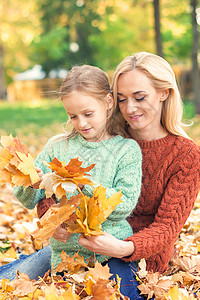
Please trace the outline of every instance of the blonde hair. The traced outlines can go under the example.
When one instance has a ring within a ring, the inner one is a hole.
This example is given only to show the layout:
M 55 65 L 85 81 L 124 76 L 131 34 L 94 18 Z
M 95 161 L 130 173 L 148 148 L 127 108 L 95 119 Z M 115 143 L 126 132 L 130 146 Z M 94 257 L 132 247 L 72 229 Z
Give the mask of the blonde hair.
M 142 72 L 150 79 L 153 86 L 156 90 L 169 90 L 169 94 L 168 98 L 164 101 L 161 114 L 161 123 L 163 127 L 167 131 L 172 134 L 189 138 L 183 128 L 184 124 L 182 123 L 183 107 L 182 102 L 179 91 L 176 81 L 175 75 L 169 63 L 164 59 L 159 56 L 146 52 L 140 52 L 130 56 L 126 57 L 117 67 L 113 77 L 112 88 L 114 99 L 117 99 L 117 85 L 118 79 L 120 75 L 128 72 L 134 69 L 140 70 Z M 119 128 L 121 123 L 121 132 L 122 135 L 126 135 L 125 128 L 125 121 L 122 116 L 120 111 L 118 105 L 115 105 L 115 111 L 116 117 L 115 126 Z
M 73 91 L 77 91 L 92 97 L 99 101 L 107 101 L 107 96 L 110 92 L 110 85 L 109 80 L 105 72 L 99 68 L 94 66 L 86 65 L 82 65 L 80 66 L 74 66 L 69 72 L 66 77 L 63 81 L 59 92 L 61 100 L 63 100 L 63 97 L 69 96 Z M 106 129 L 105 127 L 106 132 L 112 135 L 118 134 L 110 125 L 115 105 L 113 105 L 113 108 L 109 111 L 109 115 L 107 116 Z M 69 138 L 78 135 L 77 131 L 73 128 L 71 132 L 67 137 Z

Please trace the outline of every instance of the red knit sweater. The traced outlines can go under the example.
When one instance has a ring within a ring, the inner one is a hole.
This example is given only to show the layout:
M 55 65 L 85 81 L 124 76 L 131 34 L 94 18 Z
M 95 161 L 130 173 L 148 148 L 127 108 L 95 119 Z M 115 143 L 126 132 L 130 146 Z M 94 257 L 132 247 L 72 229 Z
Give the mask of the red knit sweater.
M 128 258 L 124 258 L 125 261 L 135 261 L 145 257 L 147 264 L 147 269 L 150 270 L 163 272 L 167 269 L 169 261 L 173 254 L 174 244 L 192 209 L 200 187 L 200 149 L 192 140 L 168 134 L 169 135 L 161 139 L 153 141 L 138 141 L 143 153 L 143 182 L 141 194 L 137 205 L 132 214 L 128 219 L 132 227 L 134 235 L 125 240 L 133 241 L 135 249 L 133 254 Z

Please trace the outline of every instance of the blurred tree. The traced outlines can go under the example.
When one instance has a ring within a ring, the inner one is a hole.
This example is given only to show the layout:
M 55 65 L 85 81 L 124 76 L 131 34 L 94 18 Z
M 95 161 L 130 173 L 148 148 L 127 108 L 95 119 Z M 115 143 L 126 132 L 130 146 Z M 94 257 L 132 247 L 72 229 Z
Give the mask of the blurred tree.
M 196 14 L 197 9 L 197 5 L 198 1 L 196 0 L 190 0 L 190 2 L 192 9 L 192 20 L 193 36 L 192 55 L 192 77 L 191 75 L 192 80 L 192 84 L 193 92 L 194 96 L 195 108 L 197 114 L 200 114 L 200 84 L 199 80 L 200 80 L 199 74 L 198 61 L 198 56 L 199 40 L 199 36 L 197 20 L 197 12 Z
M 39 25 L 38 20 L 36 13 L 35 0 L 8 0 L 0 2 L 0 90 L 2 94 L 3 89 L 2 82 L 8 83 L 12 80 L 14 73 L 26 70 L 31 64 L 28 57 L 29 49 L 30 44 L 35 34 L 37 34 Z
M 33 46 L 33 51 L 31 59 L 38 63 L 38 62 L 42 65 L 44 70 L 48 74 L 50 70 L 64 67 L 67 68 L 74 64 L 83 63 L 94 64 L 94 52 L 89 41 L 90 34 L 99 34 L 99 29 L 91 24 L 100 18 L 96 12 L 99 0 L 78 0 L 74 1 L 68 0 L 38 0 L 38 6 L 42 28 L 40 35 L 35 38 L 32 44 Z
M 153 0 L 154 14 L 155 30 L 155 37 L 157 53 L 159 56 L 163 57 L 162 40 L 161 36 L 161 32 L 160 15 L 160 1 L 158 0 Z
M 99 5 L 96 12 L 101 16 L 99 20 L 94 22 L 93 26 L 97 26 L 99 30 L 99 35 L 92 34 L 89 38 L 91 44 L 94 49 L 94 58 L 96 63 L 105 70 L 113 70 L 120 61 L 126 56 L 130 55 L 135 52 L 142 51 L 146 51 L 155 52 L 155 44 L 153 39 L 154 31 L 151 25 L 153 20 L 152 5 L 145 0 L 140 1 L 132 0 L 123 0 L 114 1 L 100 1 Z

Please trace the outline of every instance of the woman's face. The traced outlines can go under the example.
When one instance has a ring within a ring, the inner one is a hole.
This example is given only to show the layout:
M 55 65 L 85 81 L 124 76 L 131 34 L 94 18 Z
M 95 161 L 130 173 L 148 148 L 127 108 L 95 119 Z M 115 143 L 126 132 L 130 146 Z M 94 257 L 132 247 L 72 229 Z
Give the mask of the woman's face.
M 168 91 L 158 91 L 153 87 L 150 79 L 141 71 L 135 69 L 119 76 L 117 87 L 117 91 L 118 97 L 119 108 L 123 116 L 130 126 L 130 132 L 134 137 L 140 134 L 140 137 L 145 137 L 152 136 L 152 130 L 155 136 L 163 130 L 160 120 L 161 120 L 161 113 L 163 102 L 168 96 Z

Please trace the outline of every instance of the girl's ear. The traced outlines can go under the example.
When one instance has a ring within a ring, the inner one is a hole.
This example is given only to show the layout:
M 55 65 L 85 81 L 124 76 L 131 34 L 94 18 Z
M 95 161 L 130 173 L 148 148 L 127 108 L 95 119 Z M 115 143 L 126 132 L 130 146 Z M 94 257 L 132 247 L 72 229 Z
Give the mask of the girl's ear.
M 167 90 L 163 90 L 161 93 L 160 99 L 162 103 L 164 101 L 168 98 L 169 94 L 169 89 L 165 89 Z
M 112 109 L 113 107 L 114 101 L 113 97 L 111 93 L 108 93 L 106 97 L 107 102 L 108 106 L 108 109 Z

